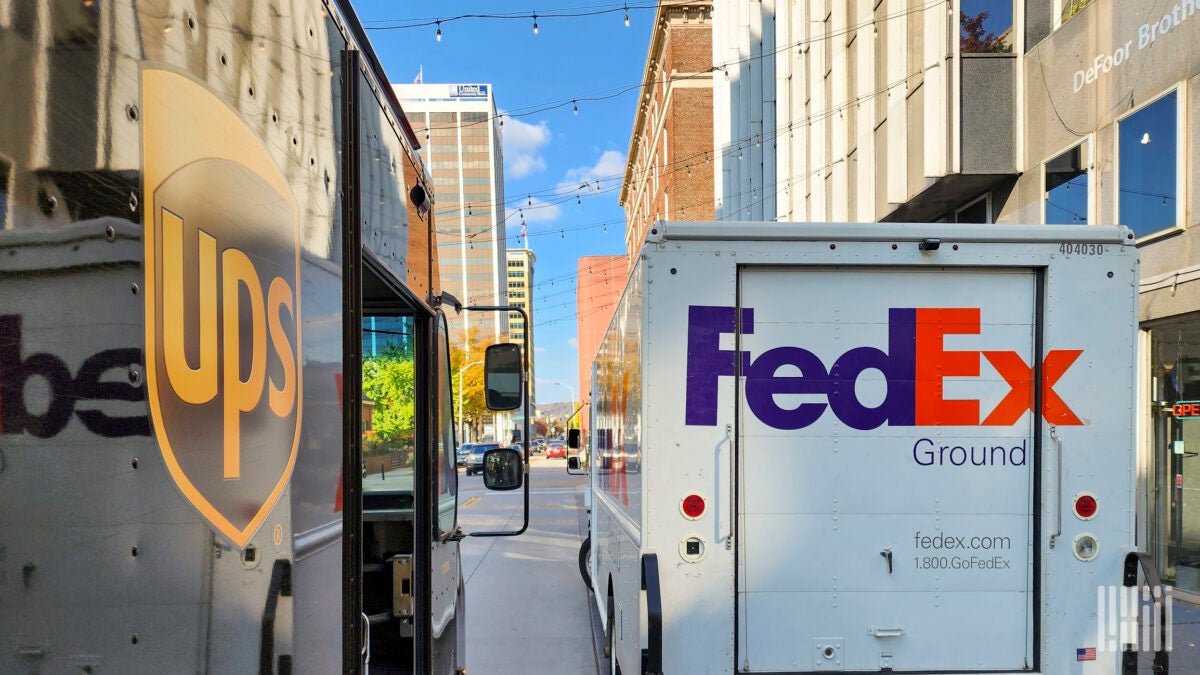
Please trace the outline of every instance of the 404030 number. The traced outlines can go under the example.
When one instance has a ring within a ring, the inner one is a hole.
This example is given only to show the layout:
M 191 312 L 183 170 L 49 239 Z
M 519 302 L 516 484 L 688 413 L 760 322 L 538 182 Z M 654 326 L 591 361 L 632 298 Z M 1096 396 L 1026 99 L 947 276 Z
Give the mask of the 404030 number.
M 1061 243 L 1058 252 L 1069 255 L 1104 255 L 1104 246 L 1100 244 L 1066 243 Z

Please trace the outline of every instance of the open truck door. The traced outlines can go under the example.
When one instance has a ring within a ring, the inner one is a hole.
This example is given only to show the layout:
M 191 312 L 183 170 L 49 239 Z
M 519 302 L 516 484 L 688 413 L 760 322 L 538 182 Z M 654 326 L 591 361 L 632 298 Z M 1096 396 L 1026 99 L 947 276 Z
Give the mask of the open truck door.
M 455 421 L 447 310 L 462 311 L 462 305 L 439 286 L 431 189 L 415 166 L 401 163 L 404 181 L 384 164 L 366 160 L 346 162 L 343 178 L 342 233 L 343 292 L 342 487 L 342 671 L 349 673 L 367 672 L 373 667 L 394 673 L 455 673 L 464 671 L 465 602 L 459 543 L 466 536 L 457 525 L 457 482 Z M 387 91 L 373 86 L 359 52 L 348 50 L 342 54 L 343 154 L 346 158 L 373 156 L 391 149 L 392 120 L 380 112 L 388 109 Z M 524 483 L 520 458 L 489 453 L 485 466 L 485 481 L 491 489 L 512 489 Z M 404 211 L 390 212 L 363 208 L 363 193 L 394 192 L 391 203 L 405 203 Z M 520 401 L 528 362 L 518 358 L 506 385 Z M 405 236 L 395 234 L 394 219 L 407 216 Z M 397 266 L 394 247 L 408 254 Z M 469 308 L 509 312 L 517 307 Z

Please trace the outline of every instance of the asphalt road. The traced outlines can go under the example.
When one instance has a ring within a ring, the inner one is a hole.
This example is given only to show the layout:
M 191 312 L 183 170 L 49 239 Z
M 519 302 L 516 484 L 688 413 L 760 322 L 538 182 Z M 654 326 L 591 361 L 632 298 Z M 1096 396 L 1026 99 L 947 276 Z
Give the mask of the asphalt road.
M 596 674 L 596 660 L 591 633 L 588 592 L 580 577 L 577 558 L 587 522 L 581 496 L 587 477 L 567 475 L 565 460 L 536 457 L 531 461 L 530 529 L 518 537 L 468 538 L 462 541 L 463 570 L 467 588 L 467 667 L 470 675 L 543 673 Z M 520 529 L 523 519 L 522 491 L 494 492 L 484 489 L 481 476 L 468 477 L 459 469 L 459 523 L 465 532 Z

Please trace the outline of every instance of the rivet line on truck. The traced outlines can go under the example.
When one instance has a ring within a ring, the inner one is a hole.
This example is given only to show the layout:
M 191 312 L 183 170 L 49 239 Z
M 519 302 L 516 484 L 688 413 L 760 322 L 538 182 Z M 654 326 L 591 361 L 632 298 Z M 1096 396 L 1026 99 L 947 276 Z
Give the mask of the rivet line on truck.
M 1107 589 L 1152 588 L 1154 643 L 1139 646 L 1163 673 L 1167 665 L 1162 595 L 1153 561 L 1137 548 L 1134 438 L 1138 255 L 1124 227 L 912 224 L 701 223 L 661 222 L 652 227 L 593 362 L 589 456 L 591 519 L 587 568 L 612 671 L 630 673 L 993 672 L 1110 673 L 1136 666 L 1138 654 L 1104 633 Z

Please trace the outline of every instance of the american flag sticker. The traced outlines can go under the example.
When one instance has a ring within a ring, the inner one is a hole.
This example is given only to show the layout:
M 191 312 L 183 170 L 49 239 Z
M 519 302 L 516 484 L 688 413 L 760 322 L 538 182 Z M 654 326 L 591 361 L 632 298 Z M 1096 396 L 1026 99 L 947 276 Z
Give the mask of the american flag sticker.
M 1096 649 L 1092 647 L 1090 648 L 1081 648 L 1076 650 L 1076 661 L 1096 661 Z

